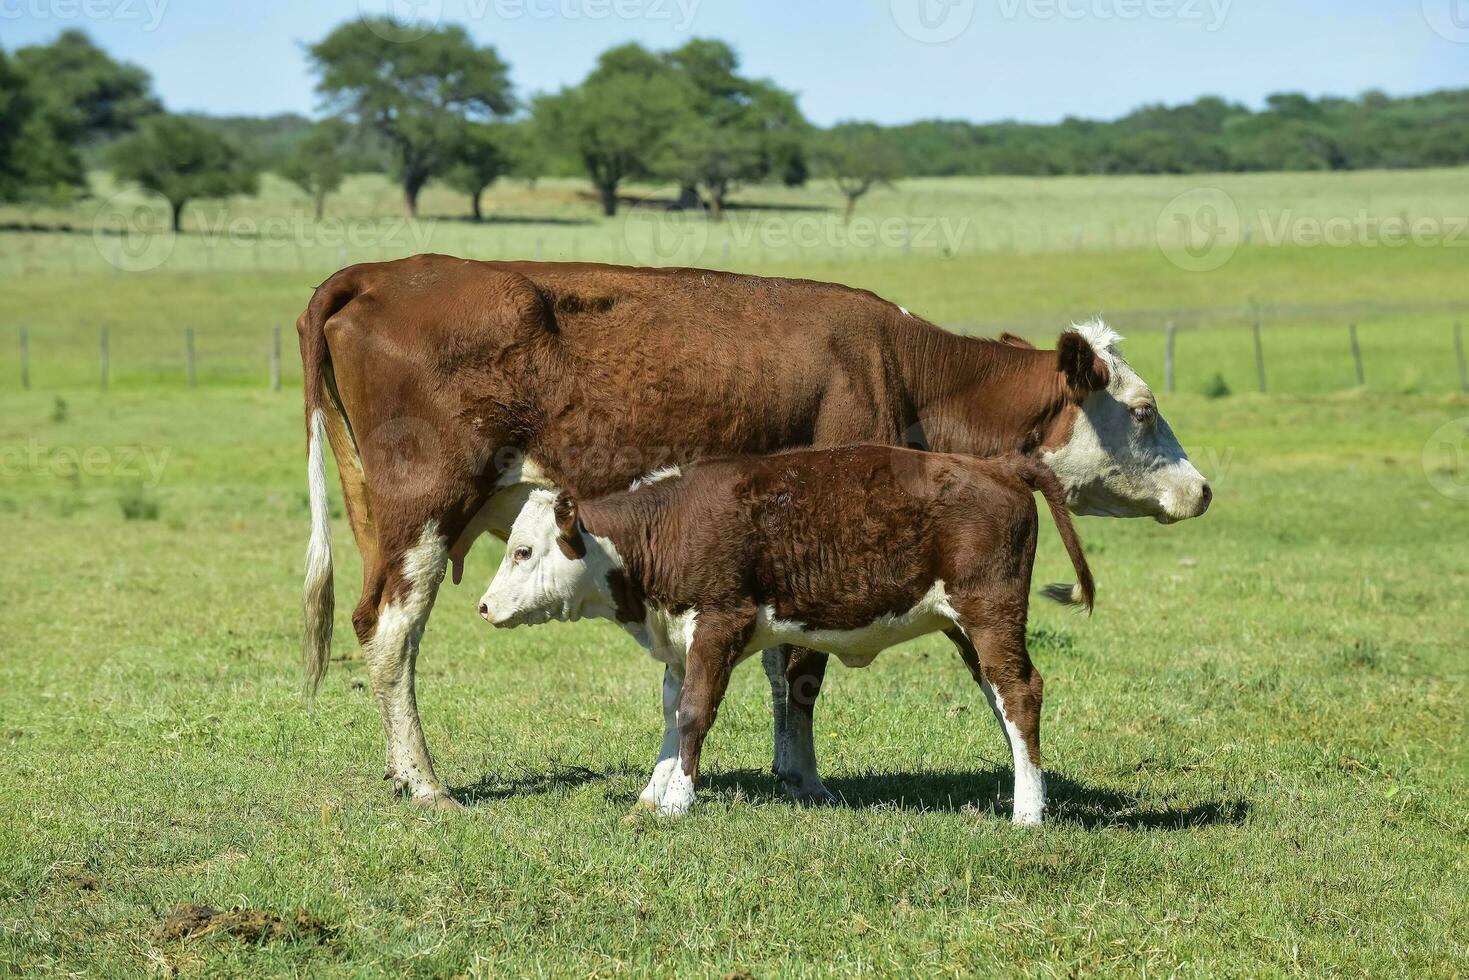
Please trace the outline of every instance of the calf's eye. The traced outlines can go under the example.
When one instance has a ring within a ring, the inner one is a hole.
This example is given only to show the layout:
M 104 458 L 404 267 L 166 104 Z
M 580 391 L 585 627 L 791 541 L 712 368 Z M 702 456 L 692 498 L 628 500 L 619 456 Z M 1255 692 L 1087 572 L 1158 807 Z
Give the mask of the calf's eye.
M 1142 405 L 1131 408 L 1131 413 L 1135 420 L 1141 424 L 1147 424 L 1151 422 L 1155 416 L 1155 409 L 1150 405 Z
M 513 559 L 518 562 L 527 560 L 531 557 L 532 549 L 528 546 L 520 546 L 515 549 L 513 553 Z

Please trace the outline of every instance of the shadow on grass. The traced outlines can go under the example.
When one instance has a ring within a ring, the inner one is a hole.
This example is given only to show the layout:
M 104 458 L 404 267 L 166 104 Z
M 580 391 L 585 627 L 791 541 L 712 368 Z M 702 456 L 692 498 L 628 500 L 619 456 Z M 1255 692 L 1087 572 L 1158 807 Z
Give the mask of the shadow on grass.
M 789 202 L 780 203 L 749 201 L 726 201 L 724 208 L 725 213 L 748 211 L 824 213 L 834 213 L 836 209 L 826 205 Z M 677 199 L 669 197 L 618 195 L 619 208 L 673 211 L 685 210 Z M 600 196 L 589 192 L 581 192 L 577 196 L 586 202 L 600 204 Z M 692 211 L 706 211 L 702 205 L 697 208 L 686 209 Z
M 1013 775 L 1007 767 L 972 773 L 927 773 L 899 772 L 830 777 L 825 784 L 839 799 L 835 805 L 853 808 L 900 809 L 921 812 L 968 812 L 1008 819 L 1011 814 L 1008 794 L 1002 803 L 1001 794 L 1012 786 Z M 1243 824 L 1251 805 L 1242 798 L 1208 801 L 1188 806 L 1149 808 L 1135 795 L 1087 784 L 1056 773 L 1047 773 L 1047 821 L 1077 824 L 1089 829 L 1182 830 L 1203 826 Z M 640 786 L 648 772 L 628 764 L 601 771 L 581 766 L 554 764 L 549 769 L 487 774 L 477 782 L 452 789 L 455 798 L 468 805 L 526 795 L 553 794 L 592 783 L 631 777 Z M 761 803 L 786 800 L 774 776 L 757 769 L 714 771 L 700 778 L 701 791 L 711 796 L 736 797 Z
M 432 220 L 466 224 L 466 225 L 489 228 L 498 225 L 590 226 L 596 223 L 592 219 L 548 216 L 535 216 L 489 213 L 481 219 L 476 219 L 471 215 L 433 215 Z
M 526 769 L 518 773 L 487 773 L 474 783 L 450 789 L 455 799 L 468 806 L 490 801 L 528 795 L 550 794 L 592 783 L 629 776 L 636 776 L 645 779 L 647 774 L 627 765 L 606 770 L 596 770 L 581 766 L 554 764 L 543 770 Z
M 949 812 L 962 811 L 1008 818 L 1012 815 L 1008 794 L 1013 778 L 1008 767 L 973 773 L 923 773 L 901 772 L 830 777 L 825 784 L 839 799 L 836 805 L 854 808 L 893 808 L 917 811 Z M 1142 830 L 1179 830 L 1212 825 L 1239 825 L 1247 818 L 1251 805 L 1244 799 L 1213 800 L 1188 806 L 1149 808 L 1137 796 L 1080 782 L 1057 773 L 1046 773 L 1048 797 L 1047 821 L 1078 824 L 1091 829 L 1114 827 Z M 701 783 L 710 794 L 738 795 L 755 800 L 785 799 L 774 778 L 755 769 L 710 773 Z

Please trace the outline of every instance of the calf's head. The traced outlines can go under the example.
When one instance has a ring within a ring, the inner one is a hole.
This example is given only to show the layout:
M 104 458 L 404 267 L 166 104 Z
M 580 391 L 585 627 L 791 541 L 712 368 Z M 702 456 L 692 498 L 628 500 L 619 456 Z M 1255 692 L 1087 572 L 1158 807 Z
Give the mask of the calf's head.
M 1212 491 L 1205 477 L 1195 468 L 1157 408 L 1153 392 L 1116 348 L 1122 338 L 1100 321 L 1094 320 L 1063 332 L 1057 346 L 1057 368 L 1074 408 L 1063 414 L 1058 430 L 1041 454 L 1066 489 L 1070 510 L 1083 516 L 1150 517 L 1166 524 L 1202 515 L 1211 503 Z
M 557 495 L 547 490 L 534 490 L 511 527 L 501 565 L 480 602 L 479 614 L 497 628 L 537 624 L 552 620 L 571 621 L 600 613 L 607 596 L 606 575 L 617 562 L 609 544 L 586 532 L 579 522 L 576 501 L 566 494 Z

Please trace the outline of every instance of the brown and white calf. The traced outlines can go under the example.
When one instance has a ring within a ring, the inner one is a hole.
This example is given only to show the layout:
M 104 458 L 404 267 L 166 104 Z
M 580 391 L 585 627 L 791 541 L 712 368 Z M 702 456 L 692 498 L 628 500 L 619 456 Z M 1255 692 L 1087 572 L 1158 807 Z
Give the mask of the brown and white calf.
M 498 627 L 594 617 L 616 621 L 664 664 L 665 739 L 641 803 L 668 814 L 683 814 L 693 801 L 702 743 L 716 715 L 734 665 L 755 652 L 788 643 L 837 656 L 847 666 L 866 667 L 883 649 L 939 630 L 947 633 L 985 694 L 1013 750 L 1015 824 L 1040 823 L 1046 802 L 1038 736 L 1043 682 L 1029 658 L 1024 637 L 1038 522 L 1033 492 L 1043 492 L 1080 584 L 1047 588 L 1052 598 L 1091 607 L 1094 586 L 1058 480 L 1046 465 L 1018 455 L 987 459 L 864 445 L 710 461 L 660 473 L 626 491 L 579 502 L 566 493 L 534 492 L 512 527 L 504 560 L 480 604 L 481 615 Z
M 1180 520 L 1203 513 L 1211 492 L 1156 409 L 1152 393 L 1116 349 L 1116 335 L 1098 322 L 1061 333 L 1055 350 L 956 336 L 871 293 L 832 284 L 694 269 L 642 269 L 573 263 L 479 262 L 439 254 L 345 268 L 320 285 L 298 322 L 303 369 L 311 520 L 305 588 L 306 688 L 314 693 L 329 662 L 334 596 L 326 453 L 334 455 L 353 538 L 362 557 L 362 589 L 351 616 L 384 725 L 387 775 L 395 787 L 425 806 L 455 806 L 429 755 L 415 700 L 415 667 L 422 636 L 447 569 L 457 584 L 465 556 L 482 533 L 505 536 L 532 489 L 566 489 L 586 498 L 626 487 L 639 473 L 703 458 L 868 442 L 989 456 L 1013 451 L 1044 459 L 1058 474 L 1073 513 Z M 796 799 L 824 799 L 812 737 L 812 712 L 828 657 L 820 652 L 779 649 L 766 654 L 776 735 L 774 769 Z

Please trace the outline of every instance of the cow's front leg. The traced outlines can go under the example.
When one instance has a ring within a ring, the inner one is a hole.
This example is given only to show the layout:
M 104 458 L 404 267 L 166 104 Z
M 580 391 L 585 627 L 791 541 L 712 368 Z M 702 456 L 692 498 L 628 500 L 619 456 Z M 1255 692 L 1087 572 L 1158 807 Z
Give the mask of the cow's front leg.
M 679 749 L 679 735 L 677 721 L 677 711 L 684 680 L 684 668 L 667 665 L 662 684 L 662 698 L 664 729 L 663 740 L 655 762 L 650 780 L 639 796 L 633 812 L 641 809 L 656 809 L 661 802 L 678 765 Z
M 424 806 L 449 809 L 461 808 L 436 775 L 422 731 L 415 695 L 415 670 L 420 641 L 447 564 L 447 543 L 431 529 L 425 529 L 417 543 L 368 573 L 362 601 L 355 616 L 375 697 L 383 718 L 386 740 L 387 779 L 392 780 L 395 790 Z
M 819 804 L 834 802 L 836 798 L 824 785 L 819 775 L 814 745 L 814 706 L 820 691 L 828 659 L 826 654 L 808 649 L 777 647 L 775 659 L 766 650 L 765 663 L 767 675 L 771 682 L 773 711 L 775 715 L 775 748 L 773 769 L 790 798 L 800 803 Z

